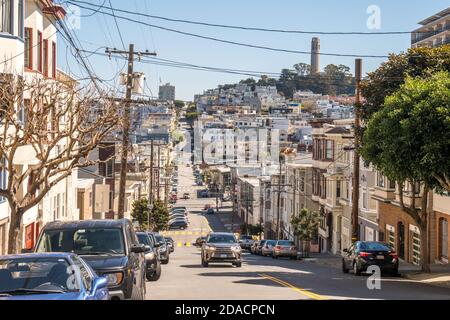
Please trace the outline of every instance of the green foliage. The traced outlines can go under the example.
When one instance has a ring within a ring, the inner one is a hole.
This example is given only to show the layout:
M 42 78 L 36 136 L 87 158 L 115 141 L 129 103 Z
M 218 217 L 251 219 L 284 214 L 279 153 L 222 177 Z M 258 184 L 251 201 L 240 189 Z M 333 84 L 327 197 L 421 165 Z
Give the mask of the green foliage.
M 148 205 L 148 201 L 145 197 L 144 199 L 137 200 L 132 203 L 132 210 L 131 215 L 134 221 L 138 221 L 139 225 L 141 229 L 147 229 L 148 221 L 148 217 L 149 213 L 150 213 L 150 230 L 155 231 L 161 231 L 167 229 L 169 218 L 169 212 L 162 201 L 156 200 L 153 203 L 153 209 L 149 212 Z
M 361 154 L 365 160 L 371 163 L 391 180 L 404 181 L 425 182 L 429 187 L 441 189 L 447 187 L 441 182 L 450 176 L 450 114 L 450 77 L 448 72 L 443 71 L 424 78 L 415 78 L 407 77 L 404 84 L 400 86 L 398 90 L 386 97 L 381 109 L 373 114 L 368 122 L 367 127 L 363 135 L 363 144 L 361 150 Z
M 260 225 L 251 225 L 243 224 L 240 226 L 241 232 L 241 234 L 256 236 L 259 236 L 263 231 L 263 227 Z
M 184 107 L 185 105 L 184 101 L 179 100 L 175 100 L 174 103 L 175 107 L 178 109 L 180 109 Z
M 303 208 L 298 215 L 293 215 L 290 222 L 293 229 L 294 234 L 301 240 L 306 241 L 310 241 L 312 238 L 318 227 L 319 220 L 318 219 L 318 214 L 305 208 Z
M 139 227 L 144 230 L 147 229 L 148 219 L 148 215 L 149 211 L 148 206 L 148 200 L 145 198 L 143 198 L 139 200 L 135 200 L 132 204 L 132 207 L 131 216 L 133 220 L 138 222 L 139 223 Z
M 408 76 L 415 77 L 429 77 L 439 71 L 445 71 L 450 72 L 450 45 L 444 45 L 437 48 L 428 48 L 424 47 L 420 48 L 410 49 L 405 53 L 390 55 L 389 60 L 384 63 L 375 71 L 368 74 L 367 80 L 362 82 L 362 94 L 365 99 L 362 115 L 365 120 L 369 119 L 371 115 L 382 108 L 386 97 L 398 90 Z

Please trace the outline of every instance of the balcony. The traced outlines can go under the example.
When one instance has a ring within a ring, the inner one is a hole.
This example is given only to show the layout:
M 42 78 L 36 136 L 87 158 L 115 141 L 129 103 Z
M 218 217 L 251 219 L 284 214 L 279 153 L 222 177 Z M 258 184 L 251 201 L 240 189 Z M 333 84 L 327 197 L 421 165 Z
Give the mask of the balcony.
M 424 40 L 440 34 L 449 30 L 450 30 L 450 23 L 447 23 L 446 25 L 439 28 L 438 29 L 426 32 L 416 33 L 413 32 L 412 34 L 412 38 L 411 43 L 414 44 L 415 44 Z M 446 43 L 448 42 L 443 42 Z M 415 37 L 414 35 L 415 33 Z

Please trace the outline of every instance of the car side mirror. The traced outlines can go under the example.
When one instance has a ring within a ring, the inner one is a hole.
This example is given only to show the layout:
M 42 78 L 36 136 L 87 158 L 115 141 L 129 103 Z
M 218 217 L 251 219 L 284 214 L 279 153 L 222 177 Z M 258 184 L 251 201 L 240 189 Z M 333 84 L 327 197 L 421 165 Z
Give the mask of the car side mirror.
M 135 245 L 131 246 L 131 252 L 136 253 L 141 253 L 145 252 L 145 246 L 142 244 L 138 245 Z
M 93 292 L 97 292 L 97 291 L 102 289 L 107 288 L 108 284 L 108 281 L 106 277 L 99 277 L 95 279 L 93 283 Z

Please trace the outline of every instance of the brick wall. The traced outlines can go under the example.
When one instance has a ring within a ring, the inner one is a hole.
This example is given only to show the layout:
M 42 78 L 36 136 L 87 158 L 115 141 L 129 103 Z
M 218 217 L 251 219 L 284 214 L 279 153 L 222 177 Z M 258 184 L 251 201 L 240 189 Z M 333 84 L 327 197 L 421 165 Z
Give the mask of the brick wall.
M 450 235 L 450 215 L 443 213 L 435 211 L 436 217 L 435 223 L 436 237 L 435 245 L 434 247 L 436 251 L 436 259 L 438 260 L 442 260 L 441 254 L 440 256 L 442 243 L 441 238 L 441 220 L 445 219 L 447 221 L 447 248 L 450 248 L 450 238 L 448 235 Z M 448 264 L 448 252 L 447 254 L 447 258 L 446 259 Z

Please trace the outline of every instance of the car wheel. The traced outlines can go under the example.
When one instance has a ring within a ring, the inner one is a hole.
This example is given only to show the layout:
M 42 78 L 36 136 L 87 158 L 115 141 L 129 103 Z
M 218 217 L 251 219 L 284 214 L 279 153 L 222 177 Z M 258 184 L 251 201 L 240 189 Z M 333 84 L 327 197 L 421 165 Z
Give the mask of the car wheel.
M 342 272 L 344 273 L 348 273 L 349 271 L 350 270 L 346 267 L 344 259 L 342 259 Z
M 161 266 L 159 262 L 156 269 L 151 275 L 147 275 L 147 280 L 150 281 L 155 281 L 159 280 L 161 273 Z
M 361 272 L 356 262 L 356 260 L 353 264 L 353 271 L 354 275 L 358 276 L 361 275 Z
M 242 267 L 242 262 L 238 262 L 234 263 L 235 266 L 239 268 Z
M 206 261 L 202 259 L 202 264 L 201 262 L 203 268 L 204 267 L 208 267 L 209 263 L 208 265 L 208 261 L 207 263 Z

